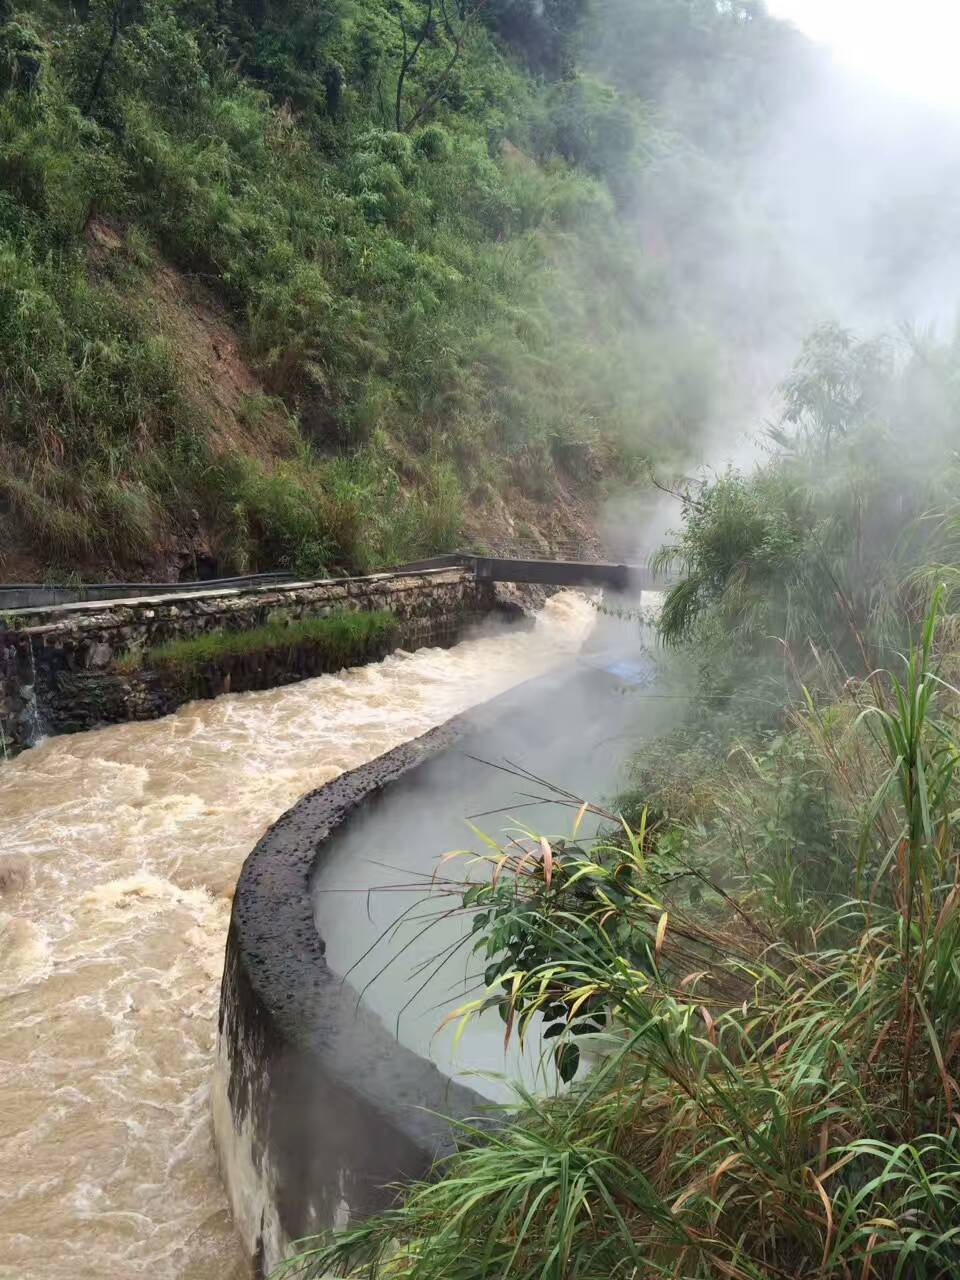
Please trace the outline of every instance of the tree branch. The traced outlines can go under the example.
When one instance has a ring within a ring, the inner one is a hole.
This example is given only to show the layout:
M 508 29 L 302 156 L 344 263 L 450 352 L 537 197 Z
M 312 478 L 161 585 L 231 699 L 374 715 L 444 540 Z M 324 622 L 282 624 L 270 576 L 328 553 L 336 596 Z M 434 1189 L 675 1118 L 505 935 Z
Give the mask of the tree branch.
M 408 133 L 430 111 L 443 94 L 446 84 L 453 69 L 460 57 L 464 46 L 466 34 L 466 25 L 482 8 L 486 0 L 481 0 L 471 9 L 464 8 L 462 14 L 463 27 L 455 34 L 447 12 L 445 0 L 441 0 L 441 9 L 446 29 L 455 42 L 454 52 L 443 70 L 433 91 L 405 125 L 403 131 Z
M 123 0 L 115 0 L 112 12 L 110 36 L 107 44 L 102 54 L 98 68 L 85 105 L 83 109 L 84 114 L 89 115 L 92 108 L 100 93 L 105 73 L 120 35 L 120 23 Z
M 457 40 L 453 55 L 442 73 L 439 81 L 434 90 L 425 101 L 414 113 L 403 128 L 403 132 L 410 132 L 413 128 L 435 104 L 442 94 L 447 80 L 461 54 L 463 42 L 462 37 Z
M 434 0 L 428 0 L 426 16 L 415 44 L 412 49 L 408 49 L 408 41 L 406 25 L 401 11 L 398 7 L 396 14 L 401 29 L 403 44 L 403 56 L 397 86 L 395 108 L 395 124 L 397 132 L 405 132 L 402 121 L 402 101 L 404 84 L 407 73 L 415 61 L 432 25 L 433 6 Z

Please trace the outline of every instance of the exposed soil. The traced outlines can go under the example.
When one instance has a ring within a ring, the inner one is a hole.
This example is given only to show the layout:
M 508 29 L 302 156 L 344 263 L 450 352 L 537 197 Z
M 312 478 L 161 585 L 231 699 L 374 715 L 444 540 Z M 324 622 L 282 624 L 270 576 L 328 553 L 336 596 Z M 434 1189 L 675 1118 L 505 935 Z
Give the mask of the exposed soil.
M 141 305 L 143 313 L 172 348 L 182 375 L 183 390 L 189 403 L 203 413 L 214 428 L 214 445 L 222 450 L 252 454 L 265 459 L 290 455 L 293 440 L 292 427 L 283 407 L 270 397 L 253 369 L 251 359 L 228 313 L 204 285 L 172 266 L 157 259 L 150 273 L 150 286 Z M 124 250 L 124 241 L 116 229 L 96 219 L 86 229 L 94 266 L 107 267 L 111 254 Z
M 156 257 L 147 274 L 148 284 L 139 283 L 135 300 L 124 289 L 122 266 L 130 250 L 120 230 L 94 217 L 86 229 L 91 268 L 105 288 L 121 293 L 168 342 L 181 373 L 188 413 L 192 408 L 213 434 L 213 448 L 225 454 L 244 454 L 266 463 L 292 455 L 297 429 L 280 402 L 269 395 L 254 369 L 253 359 L 227 310 L 201 283 Z M 587 483 L 559 468 L 551 492 L 535 499 L 515 484 L 504 496 L 488 491 L 467 501 L 463 545 L 485 544 L 493 549 L 515 547 L 556 554 L 597 554 L 598 547 L 593 508 L 582 495 L 596 488 L 596 460 L 589 460 Z M 160 541 L 152 562 L 122 576 L 150 582 L 217 574 L 210 536 L 198 515 L 190 528 L 171 529 Z M 44 561 L 16 542 L 14 529 L 5 538 L 0 528 L 0 579 L 25 582 L 42 580 Z M 83 573 L 88 580 L 111 578 L 109 571 L 93 569 Z
M 224 451 L 238 451 L 268 459 L 291 455 L 293 436 L 290 422 L 282 407 L 270 398 L 252 370 L 238 334 L 210 296 L 170 266 L 160 266 L 154 274 L 149 306 L 156 318 L 157 330 L 175 347 L 187 397 L 212 420 L 215 429 L 214 446 Z

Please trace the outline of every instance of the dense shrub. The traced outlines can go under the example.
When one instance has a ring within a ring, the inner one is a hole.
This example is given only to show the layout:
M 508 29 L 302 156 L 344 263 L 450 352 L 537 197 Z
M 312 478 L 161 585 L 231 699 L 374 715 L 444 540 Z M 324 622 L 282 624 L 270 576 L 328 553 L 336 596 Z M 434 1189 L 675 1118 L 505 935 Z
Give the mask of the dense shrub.
M 162 545 L 182 542 L 197 511 L 209 540 L 223 545 L 225 564 L 338 563 L 358 568 L 395 549 L 456 538 L 456 488 L 521 486 L 545 502 L 553 492 L 556 462 L 588 448 L 611 471 L 630 476 L 648 456 L 679 457 L 699 431 L 713 390 L 713 355 L 683 314 L 664 315 L 663 266 L 640 255 L 624 201 L 658 136 L 634 100 L 573 72 L 582 14 L 578 5 L 431 10 L 420 0 L 386 6 L 341 0 L 321 10 L 300 0 L 267 5 L 231 0 L 95 0 L 71 10 L 54 0 L 33 0 L 0 26 L 0 356 L 3 368 L 0 450 L 9 537 L 52 563 L 143 571 Z M 189 379 L 157 337 L 149 299 L 163 258 L 196 277 L 229 309 L 268 392 L 281 398 L 304 447 L 295 465 L 262 456 L 225 457 Z M 378 476 L 362 487 L 376 536 L 349 532 L 340 477 L 352 468 Z M 138 512 L 111 535 L 99 508 L 117 509 Z M 106 255 L 95 240 L 104 225 L 125 247 Z M 82 495 L 53 474 L 58 466 L 83 475 Z M 395 492 L 412 494 L 412 514 L 387 505 Z M 438 517 L 427 512 L 440 475 L 445 494 Z M 548 76 L 541 81 L 512 57 L 518 50 Z M 422 484 L 416 472 L 426 457 L 435 476 Z M 401 58 L 422 36 L 400 84 Z

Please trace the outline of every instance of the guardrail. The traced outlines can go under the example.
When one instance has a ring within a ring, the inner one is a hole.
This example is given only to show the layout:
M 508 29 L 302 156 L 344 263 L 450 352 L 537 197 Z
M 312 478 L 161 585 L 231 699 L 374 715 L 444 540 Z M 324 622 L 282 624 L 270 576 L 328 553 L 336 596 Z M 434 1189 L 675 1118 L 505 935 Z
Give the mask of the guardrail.
M 655 576 L 649 568 L 649 557 L 634 557 L 628 566 L 603 560 L 584 543 L 568 542 L 545 548 L 527 543 L 486 543 L 460 551 L 429 557 L 384 571 L 388 574 L 426 572 L 457 566 L 472 567 L 478 576 L 497 580 L 561 585 L 594 584 L 624 589 L 628 584 L 645 587 L 670 584 L 671 578 Z M 234 577 L 173 582 L 121 582 L 86 584 L 0 584 L 0 612 L 185 593 L 265 587 L 302 580 L 288 571 L 272 571 Z M 548 566 L 556 566 L 555 574 Z
M 78 584 L 0 584 L 0 611 L 14 609 L 122 599 L 150 594 L 174 594 L 224 588 L 244 588 L 298 580 L 295 575 L 283 570 L 235 577 L 159 583 L 154 582 Z

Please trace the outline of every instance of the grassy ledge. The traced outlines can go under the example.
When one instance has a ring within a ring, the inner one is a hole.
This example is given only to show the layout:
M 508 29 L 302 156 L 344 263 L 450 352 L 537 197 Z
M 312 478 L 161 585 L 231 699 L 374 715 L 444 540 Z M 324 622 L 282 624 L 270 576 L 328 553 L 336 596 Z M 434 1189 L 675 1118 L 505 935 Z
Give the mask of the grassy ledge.
M 129 672 L 148 669 L 167 674 L 186 675 L 206 665 L 226 663 L 234 659 L 307 649 L 321 650 L 330 667 L 358 665 L 383 648 L 396 634 L 398 620 L 387 610 L 351 612 L 338 611 L 326 616 L 305 619 L 290 623 L 275 621 L 251 630 L 218 632 L 170 642 L 122 656 L 117 663 L 118 670 Z

